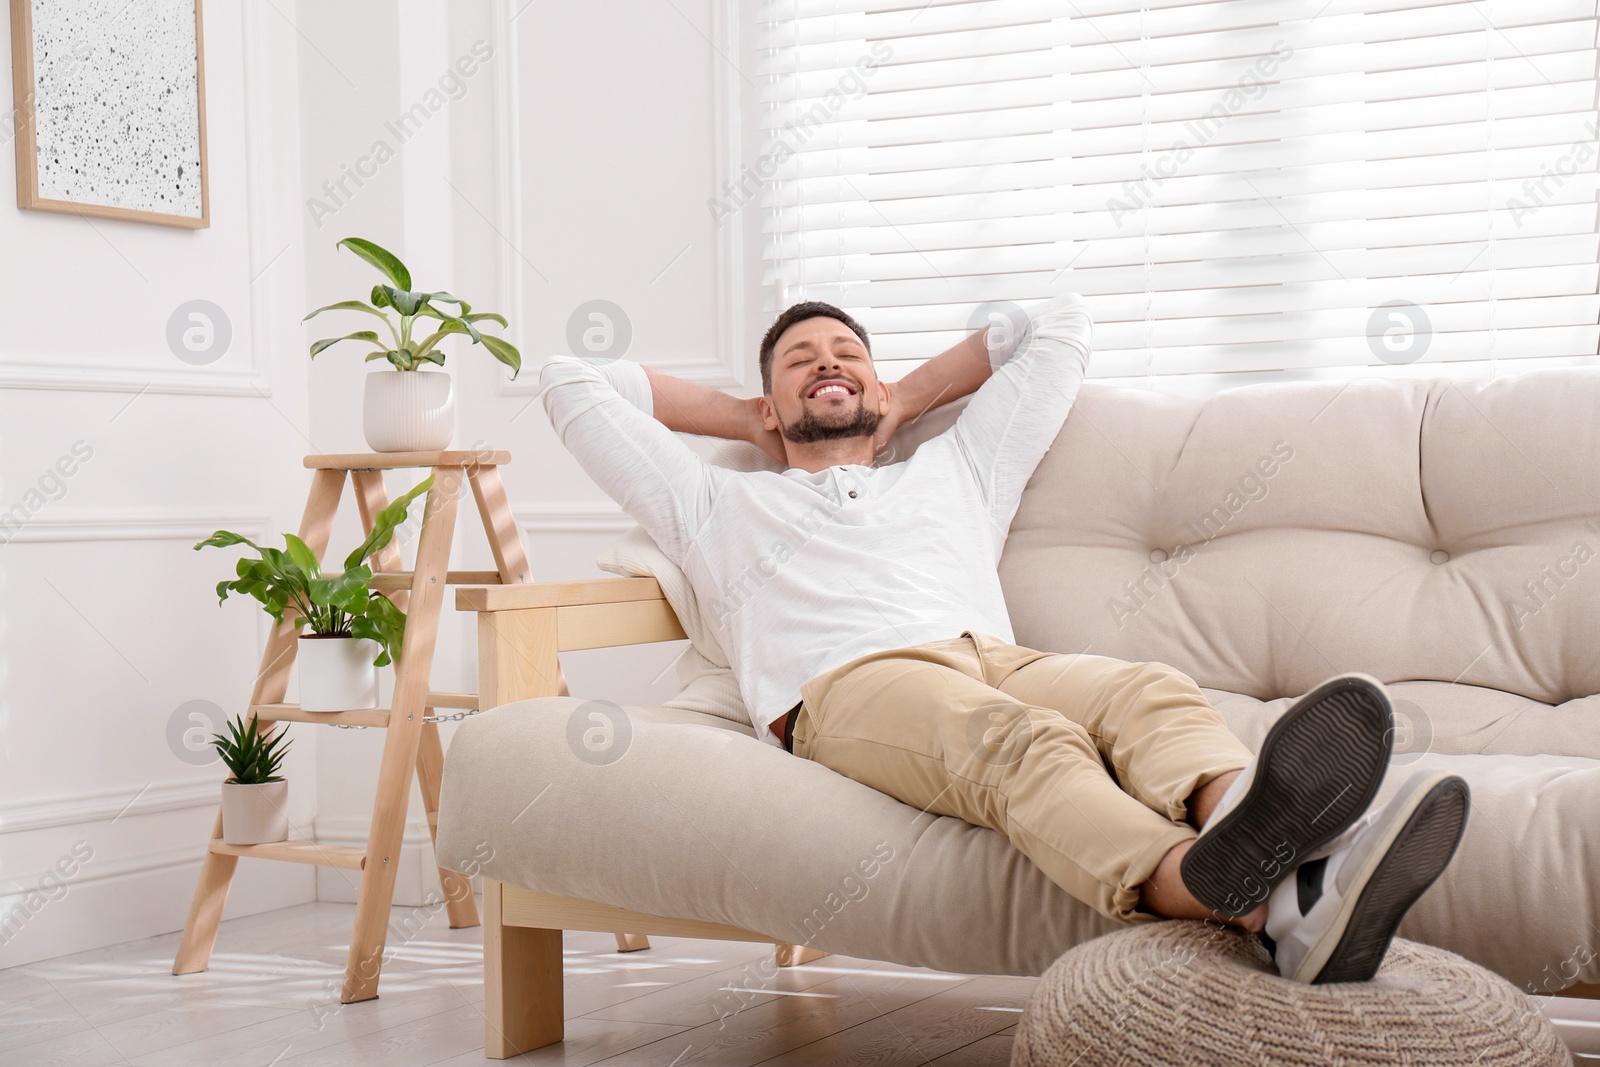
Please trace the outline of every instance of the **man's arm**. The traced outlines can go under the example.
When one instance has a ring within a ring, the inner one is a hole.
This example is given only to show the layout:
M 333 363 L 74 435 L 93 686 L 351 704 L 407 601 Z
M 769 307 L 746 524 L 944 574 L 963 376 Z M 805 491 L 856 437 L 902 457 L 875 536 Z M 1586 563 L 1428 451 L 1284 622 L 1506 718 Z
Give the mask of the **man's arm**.
M 902 425 L 911 422 L 929 411 L 976 392 L 993 374 L 987 345 L 988 327 L 983 327 L 908 373 L 891 386 L 900 410 L 886 438 Z
M 1028 325 L 1021 335 L 993 352 L 994 373 L 972 398 L 949 431 L 980 484 L 995 522 L 1002 531 L 1008 530 L 1026 484 L 1061 430 L 1085 376 L 1091 350 L 1093 319 L 1081 295 L 1068 292 L 1031 311 Z
M 653 396 L 653 416 L 669 429 L 699 435 L 738 440 L 751 440 L 753 400 L 738 398 L 715 389 L 680 379 L 645 366 Z
M 711 467 L 655 417 L 651 379 L 641 364 L 621 359 L 599 364 L 568 355 L 554 355 L 540 369 L 541 397 L 559 438 L 593 480 L 642 525 L 668 557 L 681 566 L 691 542 L 710 509 L 714 487 Z

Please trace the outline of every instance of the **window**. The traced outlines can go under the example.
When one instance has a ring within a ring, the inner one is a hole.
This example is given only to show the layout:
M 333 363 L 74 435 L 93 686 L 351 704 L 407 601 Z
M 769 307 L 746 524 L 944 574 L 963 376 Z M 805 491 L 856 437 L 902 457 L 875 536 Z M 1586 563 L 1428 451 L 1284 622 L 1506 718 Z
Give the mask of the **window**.
M 929 358 L 984 320 L 989 302 L 1028 303 L 1067 289 L 1085 294 L 1097 319 L 1093 377 L 1178 388 L 1186 375 L 1224 385 L 1294 374 L 1491 373 L 1518 359 L 1521 367 L 1597 363 L 1596 3 L 1561 0 L 1454 2 L 1331 0 L 1325 5 L 1257 0 L 1137 5 L 1110 0 L 767 0 L 759 6 L 764 278 L 772 312 L 801 299 L 829 300 L 856 315 L 874 332 L 874 355 L 891 361 Z

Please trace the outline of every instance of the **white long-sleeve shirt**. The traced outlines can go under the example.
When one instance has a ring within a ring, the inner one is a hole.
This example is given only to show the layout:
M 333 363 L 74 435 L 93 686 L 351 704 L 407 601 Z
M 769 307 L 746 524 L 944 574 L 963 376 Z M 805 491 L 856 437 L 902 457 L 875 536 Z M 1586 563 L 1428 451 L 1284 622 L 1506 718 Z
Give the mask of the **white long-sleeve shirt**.
M 588 474 L 634 518 L 686 575 L 708 624 L 716 628 L 759 740 L 780 745 L 768 724 L 798 702 L 802 682 L 867 653 L 959 636 L 967 628 L 1015 640 L 996 568 L 1024 487 L 1064 423 L 1087 370 L 1093 321 L 1080 295 L 1069 292 L 1031 312 L 1029 326 L 1007 344 L 990 349 L 993 371 L 947 431 L 920 444 L 907 460 L 878 467 L 854 464 L 824 469 L 741 472 L 707 463 L 654 416 L 653 392 L 643 366 L 623 359 L 599 364 L 569 355 L 552 356 L 540 370 L 541 395 L 558 436 Z

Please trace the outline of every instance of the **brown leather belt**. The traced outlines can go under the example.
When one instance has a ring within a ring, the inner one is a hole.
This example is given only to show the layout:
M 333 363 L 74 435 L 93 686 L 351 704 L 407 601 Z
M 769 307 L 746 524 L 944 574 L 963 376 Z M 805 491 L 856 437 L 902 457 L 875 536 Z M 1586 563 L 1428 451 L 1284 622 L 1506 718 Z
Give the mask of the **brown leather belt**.
M 778 724 L 778 735 L 785 751 L 792 753 L 792 735 L 793 725 L 797 717 L 799 710 L 803 704 L 803 699 L 789 710 Z

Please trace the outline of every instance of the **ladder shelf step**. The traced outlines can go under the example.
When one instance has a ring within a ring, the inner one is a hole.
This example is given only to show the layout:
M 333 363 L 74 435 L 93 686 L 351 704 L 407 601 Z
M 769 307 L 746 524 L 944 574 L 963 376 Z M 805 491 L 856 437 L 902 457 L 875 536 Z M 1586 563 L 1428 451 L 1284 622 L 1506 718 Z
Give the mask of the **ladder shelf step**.
M 332 711 L 304 711 L 296 703 L 273 703 L 252 706 L 251 711 L 258 719 L 264 720 L 335 724 L 351 726 L 387 727 L 389 723 L 390 711 L 385 708 Z
M 446 585 L 503 585 L 498 571 L 490 570 L 453 570 L 446 573 Z M 398 591 L 411 589 L 415 572 L 399 570 L 375 573 L 369 583 L 371 588 L 380 591 Z
M 302 722 L 356 726 L 385 727 L 389 725 L 391 710 L 387 708 L 359 709 L 332 711 L 305 711 L 295 702 L 254 705 L 251 710 L 260 720 Z M 479 707 L 478 695 L 472 693 L 430 692 L 425 707 L 436 709 L 443 708 L 473 710 Z
M 511 457 L 508 450 L 458 450 L 308 455 L 304 460 L 305 468 L 358 471 L 430 467 L 458 467 L 478 469 L 509 464 Z
M 352 846 L 337 846 L 308 841 L 289 841 L 244 845 L 229 844 L 218 837 L 210 841 L 209 851 L 218 854 L 286 861 L 357 870 L 363 870 L 365 861 L 365 848 Z
M 391 502 L 382 471 L 409 469 L 435 478 L 422 511 L 421 527 L 410 559 L 393 540 L 374 560 L 373 587 L 409 613 L 405 665 L 397 667 L 389 706 L 310 711 L 291 701 L 288 690 L 298 652 L 297 626 L 279 624 L 268 638 L 249 697 L 241 702 L 247 716 L 262 723 L 318 723 L 344 728 L 386 728 L 381 754 L 372 806 L 372 828 L 367 840 L 338 844 L 299 839 L 248 845 L 231 845 L 223 839 L 223 812 L 217 811 L 173 965 L 173 975 L 205 971 L 209 965 L 229 890 L 237 875 L 237 856 L 351 870 L 361 879 L 341 997 L 348 1004 L 377 997 L 381 961 L 385 961 L 399 853 L 403 846 L 412 781 L 420 792 L 431 838 L 436 833 L 444 762 L 437 724 L 459 720 L 497 703 L 496 694 L 511 682 L 492 673 L 485 694 L 430 691 L 445 585 L 466 593 L 500 591 L 532 580 L 526 550 L 498 468 L 510 461 L 510 452 L 481 448 L 424 452 L 330 454 L 305 456 L 304 467 L 314 472 L 297 534 L 314 556 L 324 557 L 341 505 L 353 495 L 362 530 L 369 531 Z M 449 562 L 461 512 L 476 509 L 493 561 L 493 570 L 453 570 Z M 450 901 L 450 924 L 458 929 L 478 923 L 477 905 L 470 894 Z M 456 879 L 441 869 L 441 883 L 449 893 Z M 557 664 L 557 689 L 567 689 Z

